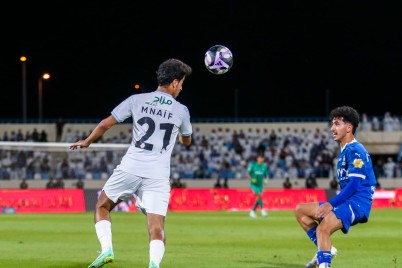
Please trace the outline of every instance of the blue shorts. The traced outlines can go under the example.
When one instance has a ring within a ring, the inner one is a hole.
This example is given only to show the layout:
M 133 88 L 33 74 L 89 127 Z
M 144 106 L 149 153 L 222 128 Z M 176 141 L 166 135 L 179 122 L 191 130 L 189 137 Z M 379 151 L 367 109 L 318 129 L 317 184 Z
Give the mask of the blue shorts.
M 371 211 L 371 206 L 367 206 L 366 204 L 359 203 L 352 199 L 347 201 L 332 209 L 337 218 L 341 220 L 343 225 L 342 229 L 341 229 L 343 233 L 347 234 L 349 230 L 350 226 L 352 226 L 359 223 L 363 223 L 367 222 Z M 323 204 L 325 202 L 319 202 L 319 205 Z

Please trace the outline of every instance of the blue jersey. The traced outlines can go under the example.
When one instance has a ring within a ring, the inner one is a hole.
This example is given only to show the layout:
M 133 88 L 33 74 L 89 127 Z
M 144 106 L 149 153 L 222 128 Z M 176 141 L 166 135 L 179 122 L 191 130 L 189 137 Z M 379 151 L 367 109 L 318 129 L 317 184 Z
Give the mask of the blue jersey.
M 348 214 L 351 209 L 350 204 L 353 208 L 353 212 L 350 219 L 350 224 L 353 225 L 359 222 L 367 222 L 371 209 L 376 184 L 376 180 L 372 164 L 371 157 L 362 144 L 354 140 L 343 147 L 338 157 L 337 174 L 340 187 L 340 193 L 334 197 L 329 201 L 335 209 L 334 210 L 335 214 L 341 218 L 345 218 L 340 215 L 344 213 L 336 209 L 343 210 Z M 349 224 L 343 224 L 347 231 Z M 347 206 L 340 206 L 346 202 Z

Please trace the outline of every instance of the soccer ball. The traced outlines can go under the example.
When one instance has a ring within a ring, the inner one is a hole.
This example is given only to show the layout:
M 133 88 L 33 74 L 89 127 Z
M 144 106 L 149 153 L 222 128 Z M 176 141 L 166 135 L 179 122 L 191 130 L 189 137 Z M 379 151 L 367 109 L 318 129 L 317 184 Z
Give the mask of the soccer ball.
M 218 75 L 224 74 L 230 70 L 233 64 L 233 55 L 231 51 L 226 47 L 222 45 L 215 45 L 208 49 L 206 53 L 205 52 L 204 62 L 207 69 L 212 73 Z

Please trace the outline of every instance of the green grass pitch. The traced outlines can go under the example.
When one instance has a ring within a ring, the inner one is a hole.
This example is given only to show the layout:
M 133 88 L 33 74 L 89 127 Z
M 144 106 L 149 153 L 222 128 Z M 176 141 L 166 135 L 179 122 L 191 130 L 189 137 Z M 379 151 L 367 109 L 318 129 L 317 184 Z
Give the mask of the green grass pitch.
M 269 211 L 268 217 L 253 219 L 245 212 L 169 212 L 166 222 L 167 246 L 161 268 L 178 268 L 182 267 L 203 268 L 273 268 L 302 268 L 314 255 L 314 247 L 296 221 L 292 211 Z M 80 268 L 88 266 L 98 255 L 99 245 L 93 225 L 93 213 L 81 214 L 0 214 L 0 268 L 16 267 L 45 268 L 50 267 Z M 333 244 L 338 250 L 338 255 L 333 261 L 332 267 L 352 268 L 361 267 L 369 268 L 402 267 L 402 209 L 377 209 L 372 211 L 370 222 L 352 227 L 347 235 L 340 232 L 335 233 L 332 238 Z M 104 267 L 117 268 L 148 267 L 148 239 L 145 217 L 139 213 L 112 212 L 112 222 L 115 262 Z

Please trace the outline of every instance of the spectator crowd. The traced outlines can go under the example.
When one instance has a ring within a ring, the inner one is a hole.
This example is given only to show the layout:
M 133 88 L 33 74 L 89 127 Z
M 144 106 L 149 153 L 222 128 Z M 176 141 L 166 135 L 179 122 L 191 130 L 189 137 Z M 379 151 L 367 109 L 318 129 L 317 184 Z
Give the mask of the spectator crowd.
M 238 130 L 224 129 L 218 127 L 207 133 L 203 133 L 196 127 L 193 133 L 193 143 L 189 146 L 177 144 L 172 154 L 171 169 L 171 178 L 202 179 L 209 179 L 226 181 L 232 179 L 245 179 L 248 163 L 254 160 L 257 154 L 263 154 L 270 171 L 270 179 L 324 178 L 334 178 L 339 146 L 333 141 L 328 129 L 292 129 L 288 127 L 284 129 L 251 128 Z M 104 150 L 94 150 L 60 151 L 54 152 L 42 150 L 5 150 L 0 148 L 0 179 L 4 180 L 21 179 L 81 179 L 107 179 L 125 151 L 116 149 Z M 359 131 L 392 131 L 401 129 L 398 117 L 386 113 L 382 121 L 378 123 L 376 117 L 369 118 L 363 113 Z M 378 159 L 374 164 L 378 177 L 395 178 L 397 173 L 402 174 L 402 162 L 392 157 Z M 5 132 L 0 136 L 1 141 L 24 141 L 47 142 L 47 132 L 34 130 L 23 134 L 21 130 Z M 58 133 L 58 140 L 65 142 L 72 142 L 86 137 L 88 133 L 67 129 L 64 134 Z M 129 144 L 131 140 L 131 130 L 108 139 L 99 139 L 97 143 L 118 143 Z

